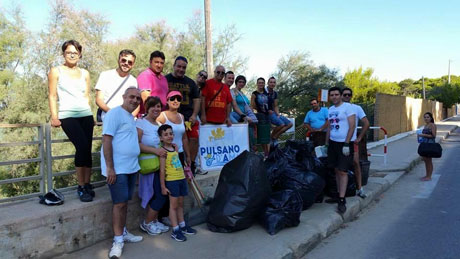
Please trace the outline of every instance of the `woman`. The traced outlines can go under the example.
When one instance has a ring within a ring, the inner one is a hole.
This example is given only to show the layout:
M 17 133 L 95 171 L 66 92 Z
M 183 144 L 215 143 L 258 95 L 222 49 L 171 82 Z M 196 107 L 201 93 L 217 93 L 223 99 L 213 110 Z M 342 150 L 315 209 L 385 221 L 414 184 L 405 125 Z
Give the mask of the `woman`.
M 159 174 L 159 170 L 147 175 L 139 174 L 139 196 L 141 199 L 141 205 L 144 209 L 149 205 L 145 219 L 140 225 L 140 229 L 151 235 L 155 235 L 169 231 L 170 228 L 158 221 L 158 214 L 160 210 L 165 204 L 167 197 L 162 194 Z M 158 156 L 166 156 L 166 150 L 160 148 L 160 140 L 157 132 L 160 125 L 157 121 L 162 109 L 162 104 L 160 98 L 153 96 L 151 96 L 146 99 L 145 105 L 146 109 L 146 113 L 144 117 L 136 121 L 136 125 L 137 129 L 140 149 L 142 153 L 149 153 Z
M 258 120 L 257 131 L 257 142 L 262 145 L 264 152 L 264 157 L 267 158 L 269 153 L 270 147 L 269 142 L 270 144 L 270 125 L 268 115 L 268 94 L 265 88 L 265 79 L 261 77 L 257 79 L 257 90 L 252 93 L 251 100 L 251 107 L 257 111 L 256 115 Z
M 246 86 L 246 78 L 241 75 L 237 76 L 235 81 L 237 86 L 231 90 L 232 97 L 236 102 L 240 110 L 244 114 L 239 114 L 235 111 L 231 112 L 230 117 L 233 123 L 237 123 L 243 120 L 247 121 L 249 124 L 249 130 L 250 146 L 255 145 L 254 135 L 255 125 L 258 121 L 257 118 L 250 107 L 250 102 L 246 96 L 241 92 L 242 88 Z
M 61 45 L 64 59 L 64 64 L 51 69 L 48 75 L 49 97 L 49 104 L 51 117 L 50 122 L 51 126 L 56 127 L 62 126 L 63 130 L 76 149 L 75 156 L 75 165 L 78 182 L 77 194 L 82 202 L 88 202 L 92 201 L 95 194 L 92 186 L 90 182 L 92 163 L 91 149 L 94 121 L 90 105 L 89 95 L 90 87 L 90 77 L 88 71 L 77 66 L 78 62 L 82 56 L 82 47 L 78 41 L 70 40 Z
M 422 137 L 421 142 L 426 143 L 435 143 L 435 141 L 437 130 L 432 113 L 428 112 L 427 111 L 424 115 L 424 120 L 426 124 L 424 128 L 423 129 L 421 134 L 418 134 L 418 137 Z M 421 180 L 424 181 L 430 181 L 432 176 L 433 168 L 432 158 L 430 157 L 423 157 L 422 155 L 422 160 L 424 161 L 426 170 L 426 176 L 422 177 Z
M 167 96 L 167 100 L 166 111 L 162 112 L 160 116 L 157 118 L 157 122 L 161 124 L 167 124 L 172 126 L 174 137 L 173 143 L 176 145 L 178 150 L 180 159 L 183 166 L 190 166 L 190 156 L 188 144 L 188 139 L 185 131 L 184 116 L 178 112 L 182 99 L 182 94 L 178 91 L 171 91 Z

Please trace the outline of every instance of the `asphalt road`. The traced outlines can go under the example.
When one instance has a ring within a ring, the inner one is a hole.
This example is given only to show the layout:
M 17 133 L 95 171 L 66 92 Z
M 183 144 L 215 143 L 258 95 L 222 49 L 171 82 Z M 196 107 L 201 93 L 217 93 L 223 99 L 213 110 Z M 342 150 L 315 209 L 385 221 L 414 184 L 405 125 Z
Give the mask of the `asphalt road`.
M 378 199 L 374 205 L 369 207 L 360 214 L 358 220 L 349 223 L 325 240 L 303 258 L 306 259 L 320 259 L 349 258 L 358 259 L 362 258 L 383 259 L 415 258 L 419 259 L 448 258 L 460 258 L 460 139 L 460 130 L 443 142 L 443 158 L 434 159 L 434 173 L 432 182 L 421 182 L 420 178 L 426 174 L 423 162 L 402 178 Z

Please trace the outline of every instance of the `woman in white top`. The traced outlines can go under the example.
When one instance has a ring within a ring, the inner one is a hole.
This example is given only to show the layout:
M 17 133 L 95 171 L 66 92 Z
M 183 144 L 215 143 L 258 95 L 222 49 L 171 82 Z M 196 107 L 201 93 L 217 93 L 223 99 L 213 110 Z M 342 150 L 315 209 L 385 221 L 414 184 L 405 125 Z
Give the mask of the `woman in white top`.
M 91 150 L 94 121 L 92 112 L 90 106 L 89 94 L 90 88 L 90 77 L 88 71 L 77 66 L 78 62 L 81 58 L 82 46 L 76 40 L 68 40 L 62 46 L 62 50 L 64 58 L 64 64 L 51 69 L 48 75 L 49 97 L 49 104 L 51 117 L 50 122 L 51 126 L 56 127 L 62 126 L 63 130 L 74 145 L 76 150 L 75 155 L 75 165 L 78 182 L 77 194 L 82 202 L 88 202 L 92 201 L 95 194 L 90 183 L 92 160 Z
M 141 199 L 141 205 L 144 209 L 149 205 L 144 221 L 140 225 L 141 229 L 151 235 L 156 235 L 169 230 L 169 228 L 158 221 L 158 214 L 160 210 L 164 205 L 167 199 L 167 196 L 162 195 L 160 182 L 159 171 L 157 171 L 150 174 L 139 174 L 139 196 Z M 162 104 L 160 99 L 155 96 L 151 96 L 146 99 L 145 105 L 146 109 L 146 113 L 144 117 L 136 121 L 136 125 L 137 129 L 140 149 L 142 153 L 152 154 L 159 157 L 162 156 L 166 157 L 167 151 L 160 147 L 160 140 L 158 134 L 158 129 L 160 125 L 157 121 L 162 109 Z
M 174 137 L 173 143 L 177 145 L 177 148 L 179 153 L 179 157 L 183 166 L 187 165 L 187 167 L 191 165 L 189 148 L 187 135 L 185 133 L 186 129 L 184 123 L 184 116 L 178 112 L 179 107 L 182 100 L 182 94 L 178 91 L 170 91 L 167 96 L 167 110 L 161 113 L 161 114 L 156 121 L 162 124 L 167 124 L 172 126 Z M 184 152 L 185 154 L 185 161 L 184 158 Z

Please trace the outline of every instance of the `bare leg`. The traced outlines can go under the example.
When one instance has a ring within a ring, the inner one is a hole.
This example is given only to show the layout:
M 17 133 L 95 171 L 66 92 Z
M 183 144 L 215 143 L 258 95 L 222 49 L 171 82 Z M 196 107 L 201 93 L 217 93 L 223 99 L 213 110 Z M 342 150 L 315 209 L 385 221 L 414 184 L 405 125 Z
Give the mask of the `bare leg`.
M 421 178 L 422 181 L 430 181 L 432 176 L 433 169 L 432 158 L 426 157 L 422 157 L 423 160 L 425 164 L 426 172 L 426 176 Z
M 127 210 L 127 202 L 122 203 L 114 204 L 113 207 L 112 211 L 113 229 L 114 235 L 117 236 L 123 235 L 123 230 L 126 224 Z
M 181 196 L 176 199 L 178 199 L 177 216 L 177 221 L 179 222 L 183 222 L 184 220 L 184 210 L 183 208 L 184 198 L 185 197 Z
M 359 153 L 357 152 L 356 151 L 353 155 L 353 162 L 355 171 L 354 172 L 356 180 L 357 188 L 357 190 L 361 189 L 362 185 L 361 168 L 360 169 L 359 158 Z
M 178 226 L 178 217 L 177 213 L 178 207 L 178 198 L 176 197 L 172 197 L 171 195 L 169 196 L 170 202 L 169 217 L 172 227 L 174 227 Z
M 146 224 L 147 223 L 154 221 L 157 221 L 158 219 L 158 214 L 159 212 L 154 210 L 150 207 L 148 207 L 147 214 L 145 220 Z
M 76 168 L 76 172 L 78 183 L 78 185 L 83 186 L 84 186 L 86 182 L 85 183 L 86 177 L 86 167 L 74 167 Z
M 84 182 L 85 184 L 90 183 L 91 179 L 92 168 L 90 167 L 84 167 Z
M 276 132 L 276 136 L 274 132 L 272 135 L 273 140 L 274 139 L 278 139 L 280 136 L 281 135 L 285 132 L 290 128 L 292 127 L 292 124 L 287 124 L 289 125 L 282 126 L 278 132 Z
M 335 169 L 336 177 L 338 177 L 338 180 L 337 185 L 339 194 L 339 198 L 343 198 L 345 197 L 348 181 L 348 176 L 346 172 L 341 171 L 337 169 Z
M 279 133 L 283 128 L 285 126 L 281 125 L 276 127 L 275 127 L 272 132 L 271 137 L 273 139 L 277 139 L 279 137 Z
M 198 151 L 198 139 L 196 138 L 189 138 L 189 143 L 190 151 L 191 161 L 195 161 Z

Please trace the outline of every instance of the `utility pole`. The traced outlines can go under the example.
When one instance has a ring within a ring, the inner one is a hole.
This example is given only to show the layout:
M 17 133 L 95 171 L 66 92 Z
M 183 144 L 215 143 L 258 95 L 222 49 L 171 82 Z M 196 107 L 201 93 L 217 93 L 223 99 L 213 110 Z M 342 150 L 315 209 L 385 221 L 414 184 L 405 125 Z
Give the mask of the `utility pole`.
M 205 20 L 205 30 L 206 52 L 206 69 L 210 78 L 213 77 L 213 58 L 212 39 L 211 18 L 211 0 L 204 0 Z
M 425 89 L 424 78 L 422 75 L 422 83 L 423 95 L 423 99 L 426 99 L 425 93 Z
M 453 61 L 449 59 L 448 62 L 448 84 L 452 83 L 451 82 L 450 67 L 451 61 Z

